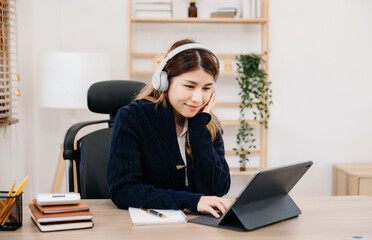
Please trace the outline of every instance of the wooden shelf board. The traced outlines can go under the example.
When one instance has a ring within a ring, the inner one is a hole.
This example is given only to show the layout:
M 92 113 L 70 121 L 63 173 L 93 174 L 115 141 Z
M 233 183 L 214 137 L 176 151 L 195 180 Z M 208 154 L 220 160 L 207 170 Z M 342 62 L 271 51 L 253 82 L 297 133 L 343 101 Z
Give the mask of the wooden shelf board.
M 163 55 L 165 54 L 159 53 L 132 53 L 132 58 L 155 58 L 159 56 Z M 219 58 L 225 59 L 226 58 L 235 59 L 235 57 L 240 55 L 240 53 L 220 53 L 216 54 L 218 57 Z
M 154 70 L 132 70 L 131 73 L 136 74 L 152 74 L 156 71 Z
M 254 175 L 259 169 L 260 168 L 250 167 L 245 170 L 247 171 L 239 171 L 241 170 L 237 167 L 231 167 L 230 170 L 230 175 Z
M 239 107 L 240 103 L 241 102 L 216 102 L 215 107 Z
M 152 74 L 156 71 L 154 70 L 132 70 L 131 73 L 136 74 Z M 221 71 L 220 74 L 237 74 L 237 72 L 235 71 Z
M 222 120 L 220 121 L 222 125 L 229 126 L 240 125 L 240 121 L 238 120 Z M 256 120 L 248 120 L 247 122 L 251 125 L 259 125 L 260 123 L 260 121 Z
M 267 23 L 267 19 L 265 18 L 151 18 L 133 17 L 132 19 L 131 17 L 131 22 L 142 23 L 225 23 L 230 24 L 228 23 L 234 24 L 232 23 L 251 24 L 260 24 Z
M 10 118 L 12 119 L 6 120 L 1 119 L 0 122 L 0 128 L 12 125 L 13 124 L 15 124 L 19 122 L 19 120 L 15 118 Z
M 235 151 L 233 150 L 225 150 L 225 155 L 235 155 Z M 259 154 L 262 152 L 259 150 L 251 150 L 251 152 L 250 150 L 251 154 Z

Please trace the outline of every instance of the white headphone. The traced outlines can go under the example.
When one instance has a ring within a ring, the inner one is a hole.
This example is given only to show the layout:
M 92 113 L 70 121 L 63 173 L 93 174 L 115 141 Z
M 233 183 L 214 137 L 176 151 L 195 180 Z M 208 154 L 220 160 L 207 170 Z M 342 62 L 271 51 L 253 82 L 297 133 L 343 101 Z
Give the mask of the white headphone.
M 216 82 L 217 78 L 218 78 L 220 65 L 219 66 L 219 61 L 215 53 L 207 47 L 201 44 L 195 43 L 188 43 L 190 44 L 185 44 L 178 47 L 169 52 L 165 58 L 161 61 L 152 77 L 152 82 L 154 89 L 159 91 L 163 91 L 163 92 L 167 90 L 169 86 L 168 74 L 164 71 L 163 70 L 168 61 L 173 57 L 179 53 L 189 49 L 202 49 L 206 50 L 210 53 L 215 57 L 218 68 L 218 70 L 214 80 L 214 82 Z M 212 91 L 214 91 L 214 87 L 215 83 L 213 84 Z

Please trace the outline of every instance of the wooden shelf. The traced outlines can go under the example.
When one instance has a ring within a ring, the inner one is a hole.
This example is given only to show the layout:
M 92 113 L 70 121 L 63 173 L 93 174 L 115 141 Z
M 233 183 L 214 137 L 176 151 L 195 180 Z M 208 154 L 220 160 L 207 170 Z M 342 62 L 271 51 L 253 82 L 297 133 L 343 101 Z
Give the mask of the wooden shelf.
M 225 150 L 225 155 L 235 155 L 235 151 L 233 150 Z M 251 152 L 250 150 L 251 154 L 259 154 L 262 152 L 259 150 L 251 150 Z
M 215 106 L 213 107 L 239 107 L 240 103 L 241 102 L 216 102 Z
M 265 18 L 149 18 L 133 17 L 135 18 L 131 18 L 131 22 L 138 23 L 209 23 L 217 23 L 219 24 L 224 23 L 228 24 L 230 23 L 234 24 L 238 23 L 245 24 L 260 24 L 267 23 L 267 19 Z
M 153 74 L 155 70 L 132 70 L 131 73 L 134 74 Z M 220 74 L 238 74 L 238 72 L 236 71 L 220 71 Z
M 132 53 L 132 58 L 155 58 L 164 54 L 160 53 Z M 225 58 L 235 59 L 235 57 L 241 55 L 238 53 L 216 53 L 219 59 L 220 58 L 224 59 Z
M 222 120 L 220 121 L 222 125 L 227 126 L 233 126 L 237 125 L 236 126 L 240 125 L 240 120 Z M 260 125 L 260 121 L 258 120 L 247 120 L 248 124 L 253 125 Z
M 152 70 L 132 70 L 131 73 L 134 74 L 152 74 L 156 71 Z
M 231 167 L 230 170 L 230 175 L 252 175 L 252 176 L 260 169 L 258 168 L 247 168 L 246 171 L 239 171 L 241 170 L 237 167 Z
M 19 122 L 19 120 L 15 118 L 11 118 L 10 120 L 0 120 L 0 128 L 12 125 L 13 124 L 15 124 Z

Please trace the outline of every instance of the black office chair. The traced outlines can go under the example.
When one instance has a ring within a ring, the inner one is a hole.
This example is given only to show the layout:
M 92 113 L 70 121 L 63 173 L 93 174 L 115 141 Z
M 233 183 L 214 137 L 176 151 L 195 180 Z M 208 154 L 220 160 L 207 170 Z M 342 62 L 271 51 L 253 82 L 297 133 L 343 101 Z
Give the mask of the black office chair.
M 118 109 L 130 103 L 133 99 L 146 84 L 134 81 L 114 80 L 110 81 L 97 82 L 90 87 L 88 91 L 88 108 L 93 112 L 98 113 L 109 114 L 111 119 L 95 121 L 89 121 L 78 123 L 69 128 L 65 136 L 64 145 L 63 158 L 70 161 L 68 169 L 68 183 L 70 192 L 74 192 L 73 160 L 76 164 L 78 191 L 83 199 L 103 199 L 110 198 L 106 179 L 111 140 L 111 133 L 116 113 Z M 74 147 L 75 138 L 79 130 L 87 126 L 103 123 L 109 123 L 107 128 L 97 130 L 86 135 L 77 140 L 76 149 Z

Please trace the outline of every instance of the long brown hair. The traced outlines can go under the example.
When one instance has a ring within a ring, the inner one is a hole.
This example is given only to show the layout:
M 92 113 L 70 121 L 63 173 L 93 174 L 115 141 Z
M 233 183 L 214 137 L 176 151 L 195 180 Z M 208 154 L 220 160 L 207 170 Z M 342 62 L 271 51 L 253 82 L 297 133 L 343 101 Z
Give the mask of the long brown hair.
M 168 61 L 163 70 L 167 72 L 169 81 L 174 77 L 178 76 L 184 73 L 193 71 L 198 69 L 202 69 L 209 74 L 215 78 L 218 73 L 218 67 L 217 62 L 214 56 L 209 51 L 202 49 L 188 49 L 176 55 Z M 167 91 L 163 92 L 161 91 L 155 90 L 152 84 L 148 84 L 138 95 L 135 99 L 145 99 L 155 103 L 158 105 L 167 106 L 168 95 Z M 219 121 L 215 115 L 211 113 L 211 121 L 207 125 L 207 127 L 210 132 L 212 137 L 212 141 L 214 141 L 217 135 L 221 133 L 221 126 Z M 168 52 L 168 53 L 174 49 L 185 44 L 194 43 L 196 42 L 188 39 L 184 39 L 176 42 L 172 45 Z M 189 147 L 189 141 L 187 137 L 186 151 L 187 150 L 190 156 L 192 156 L 191 151 Z

